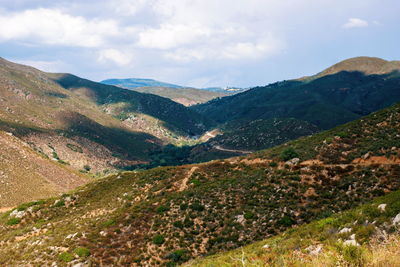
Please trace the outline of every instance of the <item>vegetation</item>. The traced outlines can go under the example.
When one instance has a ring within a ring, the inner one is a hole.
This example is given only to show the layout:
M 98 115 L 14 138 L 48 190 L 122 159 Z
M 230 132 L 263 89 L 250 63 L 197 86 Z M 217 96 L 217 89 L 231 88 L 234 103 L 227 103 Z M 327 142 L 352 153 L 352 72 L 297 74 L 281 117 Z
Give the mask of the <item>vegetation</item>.
M 397 193 L 379 202 L 387 204 L 385 213 L 380 212 L 376 205 L 362 207 L 358 210 L 338 215 L 345 211 L 385 194 L 400 189 L 400 170 L 398 162 L 399 143 L 396 137 L 400 128 L 400 106 L 397 105 L 335 129 L 245 157 L 222 160 L 201 164 L 176 167 L 163 167 L 144 171 L 117 173 L 89 184 L 70 194 L 46 201 L 36 209 L 25 213 L 20 223 L 12 226 L 6 224 L 13 210 L 0 218 L 0 242 L 6 241 L 0 251 L 0 265 L 21 265 L 28 261 L 33 264 L 48 266 L 62 251 L 48 251 L 47 247 L 61 247 L 74 256 L 76 247 L 84 247 L 91 251 L 88 259 L 94 264 L 116 265 L 116 254 L 120 264 L 174 265 L 203 255 L 210 255 L 233 249 L 268 238 L 285 238 L 299 229 L 311 229 L 297 232 L 298 242 L 278 243 L 265 260 L 280 263 L 279 249 L 294 251 L 297 247 L 304 249 L 311 245 L 309 238 L 315 236 L 318 242 L 326 242 L 323 246 L 345 260 L 354 255 L 361 258 L 368 257 L 368 252 L 339 247 L 338 239 L 349 240 L 354 232 L 356 241 L 363 246 L 379 231 L 364 221 L 374 222 L 388 233 L 393 232 L 392 226 L 385 226 L 400 210 Z M 298 164 L 289 165 L 280 160 L 281 153 L 290 146 L 298 153 L 300 160 Z M 351 233 L 339 232 L 343 227 L 352 227 Z M 312 222 L 312 228 L 301 228 L 301 225 Z M 16 238 L 20 247 L 19 254 L 15 253 Z M 74 262 L 82 262 L 86 259 L 76 258 Z M 285 236 L 278 235 L 286 231 Z M 57 205 L 62 200 L 63 205 Z

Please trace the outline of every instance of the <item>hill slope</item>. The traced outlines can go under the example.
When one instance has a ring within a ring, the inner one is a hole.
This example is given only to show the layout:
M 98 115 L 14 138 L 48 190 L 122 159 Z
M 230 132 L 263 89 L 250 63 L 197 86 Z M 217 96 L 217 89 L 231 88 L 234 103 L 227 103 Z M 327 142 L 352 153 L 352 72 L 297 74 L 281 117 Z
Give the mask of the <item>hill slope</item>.
M 145 94 L 93 82 L 68 74 L 53 74 L 45 73 L 30 67 L 16 64 L 0 59 L 0 129 L 10 132 L 31 145 L 31 147 L 44 153 L 49 157 L 69 163 L 73 168 L 81 170 L 86 166 L 94 173 L 127 165 L 133 165 L 147 161 L 149 153 L 167 143 L 177 143 L 190 140 L 189 136 L 200 134 L 207 128 L 207 121 L 204 117 L 189 109 L 168 99 L 153 95 Z
M 6 132 L 0 131 L 0 208 L 9 207 L 14 207 L 19 204 L 25 202 L 57 195 L 59 193 L 71 190 L 82 184 L 87 183 L 89 179 L 81 174 L 75 173 L 61 164 L 50 161 L 30 148 L 28 144 L 22 142 L 17 138 Z
M 303 224 L 353 207 L 389 192 L 400 189 L 400 104 L 335 129 L 291 142 L 250 156 L 187 166 L 158 168 L 142 172 L 128 172 L 112 175 L 62 197 L 20 207 L 22 214 L 19 218 L 13 213 L 7 213 L 1 218 L 0 237 L 0 265 L 22 265 L 27 264 L 48 265 L 56 260 L 61 265 L 83 262 L 99 265 L 158 265 L 167 263 L 171 266 L 201 255 L 211 254 L 241 246 L 276 235 L 295 225 Z
M 257 87 L 242 93 L 213 100 L 207 103 L 194 106 L 192 108 L 208 116 L 219 123 L 223 123 L 235 120 L 249 120 L 279 118 L 294 118 L 306 121 L 315 125 L 321 129 L 328 129 L 355 119 L 395 103 L 400 100 L 400 86 L 399 63 L 367 58 L 357 58 L 344 61 L 309 79 L 295 80 L 280 82 L 263 87 Z
M 228 93 L 222 92 L 213 92 L 201 89 L 187 88 L 180 88 L 158 87 L 140 87 L 132 89 L 138 92 L 152 94 L 157 95 L 168 98 L 176 102 L 186 106 L 189 106 L 206 102 L 211 100 L 215 98 L 222 97 L 228 95 Z

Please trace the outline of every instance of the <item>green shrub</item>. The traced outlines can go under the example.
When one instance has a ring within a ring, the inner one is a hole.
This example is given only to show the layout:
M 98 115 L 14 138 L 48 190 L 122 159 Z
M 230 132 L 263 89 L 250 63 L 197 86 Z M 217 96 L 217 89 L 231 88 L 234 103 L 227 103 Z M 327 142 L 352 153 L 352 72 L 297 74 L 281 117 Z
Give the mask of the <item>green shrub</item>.
M 169 207 L 167 207 L 162 205 L 158 207 L 157 210 L 158 213 L 163 213 L 169 210 Z
M 269 165 L 271 167 L 276 167 L 279 165 L 275 162 L 270 162 Z
M 280 157 L 283 161 L 287 161 L 291 159 L 299 157 L 299 154 L 293 149 L 295 148 L 289 147 L 287 148 L 281 152 Z
M 102 226 L 108 227 L 116 224 L 116 221 L 114 219 L 110 219 L 108 220 L 102 224 L 104 225 Z
M 292 218 L 286 215 L 285 216 L 281 218 L 281 219 L 277 222 L 281 225 L 288 227 L 292 226 L 295 222 Z
M 244 214 L 244 218 L 248 220 L 253 219 L 254 218 L 254 214 L 251 212 L 247 212 Z
M 70 149 L 75 152 L 82 153 L 83 153 L 83 152 L 82 148 L 76 145 L 68 143 L 68 144 L 65 145 Z
M 191 206 L 190 204 L 190 208 L 195 211 L 204 211 L 205 207 L 199 202 L 194 202 Z
M 78 255 L 80 257 L 88 257 L 90 254 L 90 250 L 84 247 L 77 247 L 79 248 L 75 248 L 74 253 Z
M 153 240 L 152 240 L 154 244 L 159 245 L 163 244 L 165 241 L 165 239 L 163 235 L 157 235 L 153 237 Z
M 65 262 L 69 262 L 73 260 L 74 258 L 75 257 L 71 254 L 67 252 L 62 252 L 64 253 L 59 254 L 59 256 L 58 256 L 61 261 Z
M 84 165 L 83 167 L 84 171 L 89 172 L 91 169 L 92 168 L 88 165 Z
M 6 224 L 9 225 L 15 225 L 19 224 L 21 220 L 18 218 L 10 218 L 7 222 Z

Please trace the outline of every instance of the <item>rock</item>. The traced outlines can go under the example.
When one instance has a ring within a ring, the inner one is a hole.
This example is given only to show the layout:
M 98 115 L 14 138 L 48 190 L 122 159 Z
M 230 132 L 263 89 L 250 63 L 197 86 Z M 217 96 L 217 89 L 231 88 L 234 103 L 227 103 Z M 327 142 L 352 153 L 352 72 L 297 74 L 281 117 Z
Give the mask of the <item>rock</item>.
M 377 208 L 382 212 L 384 212 L 386 208 L 387 204 L 380 204 L 380 206 L 379 204 Z
M 400 224 L 400 213 L 398 214 L 397 214 L 395 218 L 393 220 L 393 224 L 395 225 Z
M 25 216 L 26 212 L 24 211 L 19 211 L 16 209 L 12 211 L 9 216 L 12 217 L 19 218 L 23 218 Z
M 370 152 L 366 153 L 366 154 L 362 156 L 362 159 L 366 160 L 367 159 L 370 157 Z
M 322 248 L 323 248 L 322 244 L 318 244 L 320 245 L 311 245 L 305 249 L 310 255 L 315 256 L 321 253 L 322 252 Z
M 360 246 L 356 240 L 352 239 L 348 240 L 347 239 L 344 243 L 343 241 L 343 245 L 348 246 Z
M 238 215 L 234 217 L 236 218 L 235 219 L 237 223 L 244 224 L 244 223 L 246 219 L 245 220 L 244 215 Z
M 342 229 L 338 232 L 340 233 L 338 234 L 349 233 L 352 231 L 352 228 L 346 228 L 346 227 Z
M 269 244 L 264 245 L 262 248 L 267 249 L 271 248 L 270 247 Z
M 299 158 L 294 158 L 290 160 L 285 162 L 285 164 L 292 166 L 295 165 L 299 164 L 300 160 Z

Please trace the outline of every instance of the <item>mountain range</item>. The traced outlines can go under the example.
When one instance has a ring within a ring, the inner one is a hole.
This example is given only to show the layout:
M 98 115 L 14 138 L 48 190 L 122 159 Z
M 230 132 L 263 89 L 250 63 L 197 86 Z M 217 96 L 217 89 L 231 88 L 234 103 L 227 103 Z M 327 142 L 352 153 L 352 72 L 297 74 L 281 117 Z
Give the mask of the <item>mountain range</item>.
M 147 87 L 161 91 L 157 95 L 91 81 L 71 74 L 43 72 L 32 67 L 16 64 L 0 58 L 0 145 L 0 232 L 0 265 L 11 266 L 111 266 L 115 265 L 148 266 L 215 266 L 257 265 L 286 266 L 327 266 L 331 265 L 360 266 L 372 263 L 375 253 L 383 248 L 373 242 L 385 239 L 386 248 L 398 245 L 400 173 L 400 62 L 367 57 L 357 57 L 340 62 L 315 75 L 253 88 L 241 93 L 215 98 L 205 103 L 184 105 L 171 100 L 176 96 L 161 97 L 162 87 Z M 398 263 L 400 255 L 393 253 L 386 263 Z M 168 88 L 178 94 L 187 88 Z

